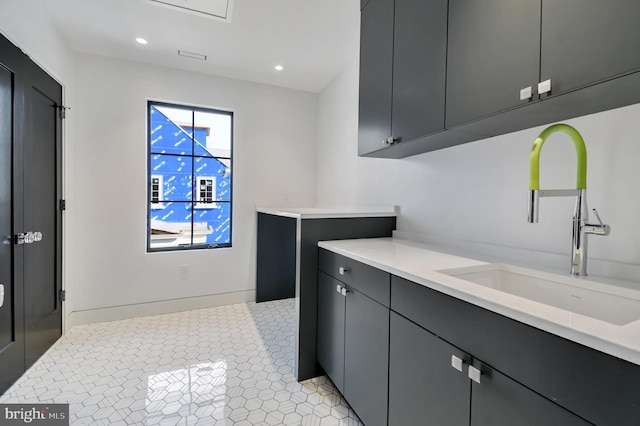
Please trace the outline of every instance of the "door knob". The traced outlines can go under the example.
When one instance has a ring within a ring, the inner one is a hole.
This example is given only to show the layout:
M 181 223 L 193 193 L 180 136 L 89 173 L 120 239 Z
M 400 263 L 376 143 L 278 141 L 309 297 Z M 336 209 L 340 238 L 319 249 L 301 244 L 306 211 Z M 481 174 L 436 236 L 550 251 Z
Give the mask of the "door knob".
M 0 284 L 0 307 L 2 307 L 4 302 L 4 285 L 2 284 Z
M 16 244 L 18 245 L 29 244 L 41 241 L 43 237 L 42 233 L 38 231 L 34 232 L 29 232 L 17 234 L 15 237 Z

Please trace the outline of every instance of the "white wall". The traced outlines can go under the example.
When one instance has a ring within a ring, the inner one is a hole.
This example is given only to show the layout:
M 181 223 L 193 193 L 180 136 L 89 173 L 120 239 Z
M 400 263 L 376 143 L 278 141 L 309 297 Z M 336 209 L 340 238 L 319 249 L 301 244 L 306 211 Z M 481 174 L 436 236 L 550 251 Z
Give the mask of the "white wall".
M 401 206 L 397 230 L 438 237 L 524 248 L 568 256 L 570 248 L 573 199 L 565 198 L 541 199 L 539 224 L 527 224 L 527 197 L 530 149 L 536 136 L 545 126 L 539 127 L 399 160 L 357 158 L 358 66 L 356 61 L 339 76 L 319 95 L 318 112 L 318 204 L 395 204 Z M 640 177 L 638 162 L 640 155 L 640 104 L 566 121 L 577 128 L 585 139 L 588 155 L 588 190 L 589 206 L 597 208 L 604 221 L 613 227 L 609 237 L 590 236 L 589 258 L 640 265 L 640 245 L 636 242 L 640 233 L 640 199 L 637 188 Z M 575 188 L 576 158 L 571 140 L 562 134 L 556 134 L 547 141 L 541 154 L 541 187 L 546 188 Z
M 73 103 L 75 69 L 73 53 L 50 21 L 40 4 L 32 0 L 9 0 L 0 2 L 0 32 L 17 46 L 36 63 L 60 83 L 63 88 L 63 102 L 66 106 Z M 69 161 L 68 153 L 73 141 L 73 117 L 70 113 L 67 119 L 63 121 L 63 196 L 73 193 L 73 183 L 65 179 L 67 174 L 73 174 L 74 164 Z M 67 212 L 63 217 L 63 287 L 66 288 L 66 283 L 73 274 L 73 269 L 68 267 L 73 264 L 67 256 L 67 250 L 75 244 L 72 237 L 75 233 L 74 229 L 73 212 Z M 73 311 L 73 298 L 67 298 L 67 302 L 63 306 L 63 326 L 65 326 L 66 313 Z
M 311 205 L 315 201 L 317 96 L 313 94 L 85 54 L 76 54 L 76 95 L 71 111 L 75 120 L 73 152 L 70 159 L 74 164 L 74 172 L 66 178 L 74 182 L 75 192 L 68 200 L 68 209 L 73 212 L 76 233 L 68 236 L 75 248 L 68 256 L 70 266 L 74 271 L 73 280 L 67 282 L 68 298 L 74 299 L 74 323 L 147 313 L 147 307 L 135 304 L 243 292 L 252 295 L 255 288 L 255 205 Z M 146 102 L 147 98 L 233 110 L 235 123 L 233 181 L 233 247 L 229 249 L 199 250 L 184 252 L 146 253 Z M 133 304 L 118 314 L 91 316 L 82 311 L 116 307 Z M 180 265 L 189 265 L 189 280 L 179 279 Z

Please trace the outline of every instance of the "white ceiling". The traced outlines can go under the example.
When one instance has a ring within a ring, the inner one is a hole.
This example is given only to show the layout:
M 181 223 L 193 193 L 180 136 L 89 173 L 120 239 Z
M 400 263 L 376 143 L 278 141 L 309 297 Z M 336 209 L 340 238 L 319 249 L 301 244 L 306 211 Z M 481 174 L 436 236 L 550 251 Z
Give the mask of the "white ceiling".
M 320 92 L 354 57 L 359 41 L 359 0 L 234 0 L 230 22 L 184 13 L 168 7 L 159 6 L 147 0 L 39 0 L 54 24 L 72 49 L 76 51 L 120 58 L 313 92 Z M 207 62 L 178 56 L 178 50 L 207 55 Z M 149 40 L 145 47 L 135 42 L 137 36 Z M 280 73 L 273 68 L 279 63 L 286 68 Z

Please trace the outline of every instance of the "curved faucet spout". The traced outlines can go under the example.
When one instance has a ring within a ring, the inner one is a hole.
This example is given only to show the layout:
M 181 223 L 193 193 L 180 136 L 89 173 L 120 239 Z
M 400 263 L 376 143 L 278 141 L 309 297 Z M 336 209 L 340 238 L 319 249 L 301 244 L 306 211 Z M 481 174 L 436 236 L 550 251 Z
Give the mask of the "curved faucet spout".
M 529 214 L 528 222 L 533 223 L 538 223 L 538 206 L 540 197 L 553 197 L 576 196 L 576 201 L 573 218 L 573 229 L 571 259 L 571 274 L 577 276 L 587 275 L 587 235 L 590 234 L 607 236 L 610 231 L 610 226 L 602 223 L 597 215 L 599 224 L 589 224 L 586 200 L 586 180 L 587 160 L 586 147 L 583 139 L 576 129 L 566 124 L 555 124 L 542 131 L 535 141 L 530 156 Z M 539 179 L 539 162 L 541 150 L 544 143 L 549 136 L 558 131 L 564 132 L 573 140 L 577 154 L 577 176 L 576 189 L 546 190 L 540 190 Z
M 552 134 L 560 131 L 566 133 L 573 141 L 576 149 L 577 157 L 577 178 L 576 189 L 586 189 L 587 156 L 585 143 L 583 139 L 576 129 L 566 124 L 555 124 L 547 128 L 541 132 L 534 142 L 530 156 L 530 181 L 529 190 L 539 190 L 539 163 L 542 147 L 548 137 Z

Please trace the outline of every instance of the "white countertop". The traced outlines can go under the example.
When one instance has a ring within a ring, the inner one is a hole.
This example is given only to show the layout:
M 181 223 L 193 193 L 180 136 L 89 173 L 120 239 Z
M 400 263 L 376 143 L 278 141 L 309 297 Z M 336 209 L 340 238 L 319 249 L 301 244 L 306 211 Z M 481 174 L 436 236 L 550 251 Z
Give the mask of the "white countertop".
M 350 207 L 288 207 L 284 206 L 278 207 L 271 207 L 259 206 L 255 209 L 260 213 L 265 213 L 279 216 L 304 219 L 341 218 L 366 217 L 386 217 L 397 216 L 396 210 L 395 206 L 372 206 Z
M 535 327 L 628 361 L 640 365 L 640 320 L 621 325 L 617 325 L 530 300 L 438 272 L 442 270 L 465 267 L 487 265 L 487 262 L 434 251 L 419 243 L 395 238 L 374 238 L 336 241 L 322 241 L 317 244 L 321 247 L 348 257 L 398 276 Z M 640 300 L 640 291 L 622 287 L 614 287 L 617 294 Z M 587 284 L 588 280 L 573 278 Z

